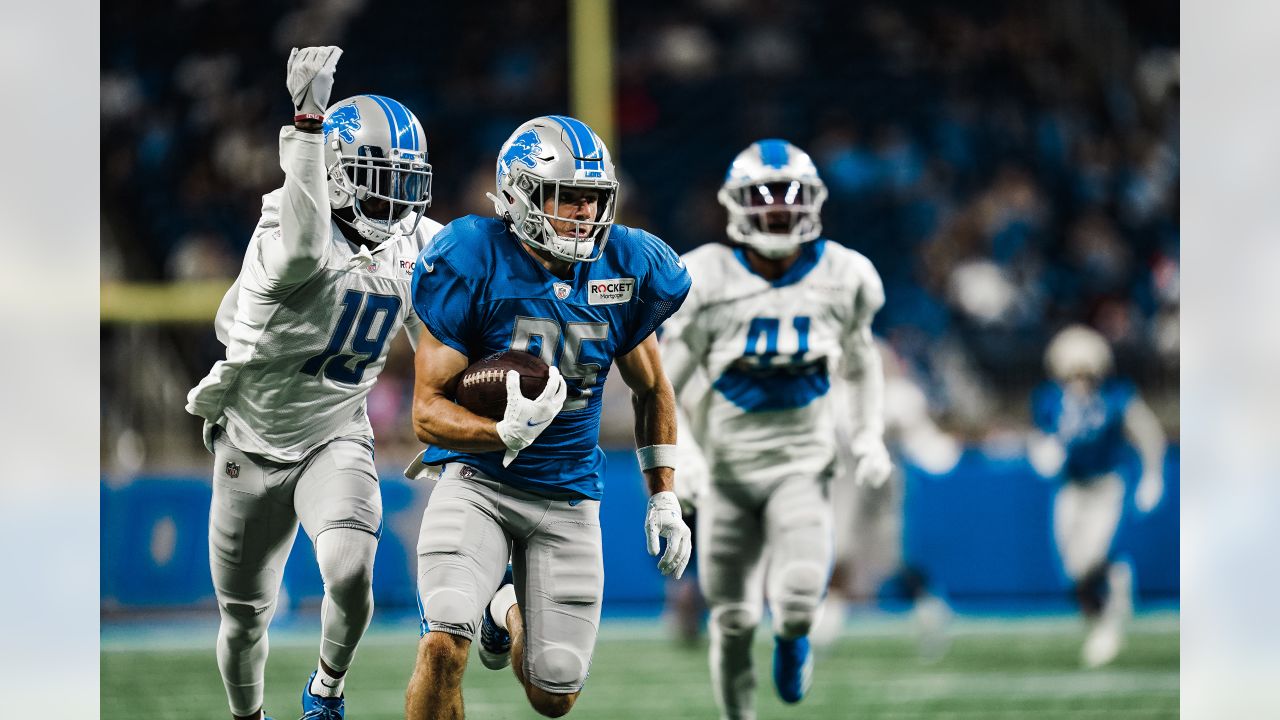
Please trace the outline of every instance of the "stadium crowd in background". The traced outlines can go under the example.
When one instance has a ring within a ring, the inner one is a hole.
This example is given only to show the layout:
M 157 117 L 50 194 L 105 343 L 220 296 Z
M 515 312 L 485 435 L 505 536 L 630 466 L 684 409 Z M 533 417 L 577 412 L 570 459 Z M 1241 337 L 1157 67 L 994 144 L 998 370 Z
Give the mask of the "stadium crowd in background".
M 1042 376 L 1041 353 L 1053 332 L 1071 322 L 1090 323 L 1115 347 L 1117 370 L 1137 381 L 1171 435 L 1177 432 L 1179 276 L 1178 18 L 1153 2 L 1011 3 L 789 3 L 778 0 L 616 3 L 616 160 L 627 181 L 619 221 L 649 228 L 681 252 L 723 236 L 725 217 L 714 196 L 734 152 L 759 137 L 784 137 L 809 149 L 830 191 L 824 235 L 866 254 L 881 272 L 889 301 L 874 326 L 925 390 L 932 412 L 965 439 L 991 439 L 1028 426 L 1026 395 Z M 362 0 L 324 0 L 288 6 L 223 0 L 171 4 L 152 1 L 114 7 L 102 27 L 102 281 L 232 280 L 266 192 L 280 184 L 274 131 L 283 108 L 276 60 L 294 46 L 341 43 L 348 78 L 363 78 L 370 86 L 341 85 L 336 93 L 385 92 L 420 110 L 437 176 L 431 216 L 443 222 L 469 212 L 491 212 L 483 192 L 493 184 L 492 150 L 525 117 L 568 111 L 566 7 L 557 3 L 404 4 L 394 22 L 406 34 L 402 49 L 387 50 L 387 19 Z M 222 352 L 207 322 L 184 327 L 146 329 L 103 325 L 103 447 L 108 466 L 202 455 L 181 411 L 180 393 Z M 412 375 L 407 355 L 389 364 L 368 405 L 380 443 L 414 445 L 407 418 Z M 629 442 L 629 420 L 607 422 L 605 438 Z M 155 358 L 142 379 L 129 359 L 140 351 Z

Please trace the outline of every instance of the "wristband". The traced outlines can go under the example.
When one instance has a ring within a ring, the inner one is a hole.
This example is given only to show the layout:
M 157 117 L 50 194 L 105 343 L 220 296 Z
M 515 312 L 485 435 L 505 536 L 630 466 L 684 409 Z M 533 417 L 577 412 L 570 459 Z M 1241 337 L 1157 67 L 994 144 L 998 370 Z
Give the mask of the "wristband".
M 675 468 L 675 463 L 677 446 L 672 444 L 664 444 L 662 445 L 652 445 L 637 449 L 636 454 L 640 470 L 645 471 L 659 467 Z
M 309 120 L 312 121 L 323 122 L 325 117 L 323 114 L 305 113 L 295 114 L 294 121 L 296 123 Z

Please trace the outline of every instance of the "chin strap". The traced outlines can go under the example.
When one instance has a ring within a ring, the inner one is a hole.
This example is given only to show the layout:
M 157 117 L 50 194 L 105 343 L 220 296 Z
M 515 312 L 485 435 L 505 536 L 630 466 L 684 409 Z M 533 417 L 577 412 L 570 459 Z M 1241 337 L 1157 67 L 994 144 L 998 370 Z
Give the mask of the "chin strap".
M 486 197 L 494 202 L 495 212 L 499 217 L 509 221 L 509 216 L 504 209 L 498 197 L 494 194 L 490 192 L 486 192 Z
M 343 224 L 350 228 L 362 238 L 379 245 L 390 239 L 393 235 L 387 234 L 363 224 L 352 222 L 334 212 L 333 217 Z

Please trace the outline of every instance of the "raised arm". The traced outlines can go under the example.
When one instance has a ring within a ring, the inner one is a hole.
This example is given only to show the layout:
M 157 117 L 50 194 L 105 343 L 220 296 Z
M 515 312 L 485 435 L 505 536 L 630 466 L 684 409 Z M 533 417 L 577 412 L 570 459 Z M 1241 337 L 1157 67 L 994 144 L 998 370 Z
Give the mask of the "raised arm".
M 279 141 L 281 169 L 286 173 L 280 208 L 280 231 L 264 236 L 261 245 L 263 263 L 271 279 L 286 286 L 309 278 L 320 266 L 330 239 L 330 212 L 321 121 L 331 92 L 336 64 L 343 51 L 339 47 L 294 48 L 288 62 L 287 85 L 296 106 L 293 126 L 281 128 Z
M 659 537 L 667 538 L 666 551 L 659 562 L 659 569 L 665 574 L 680 578 L 691 554 L 691 533 L 681 518 L 679 501 L 674 491 L 674 456 L 676 437 L 676 403 L 672 386 L 664 372 L 656 336 L 651 335 L 629 352 L 617 358 L 616 363 L 624 381 L 632 391 L 635 414 L 635 436 L 638 458 L 650 495 L 645 526 L 648 549 L 651 555 L 656 555 L 659 549 Z

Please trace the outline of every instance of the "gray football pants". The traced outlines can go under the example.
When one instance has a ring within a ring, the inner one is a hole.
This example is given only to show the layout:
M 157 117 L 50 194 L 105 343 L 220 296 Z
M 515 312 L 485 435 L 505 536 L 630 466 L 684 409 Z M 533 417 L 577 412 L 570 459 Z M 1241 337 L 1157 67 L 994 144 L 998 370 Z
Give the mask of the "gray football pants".
M 423 518 L 418 546 L 418 592 L 424 632 L 439 631 L 474 639 L 485 607 L 497 589 L 510 558 L 513 569 L 516 593 L 525 628 L 524 673 L 531 683 L 548 693 L 567 694 L 582 690 L 595 646 L 600 616 L 604 575 L 598 501 L 586 499 L 554 499 L 516 489 L 488 478 L 470 466 L 454 462 L 446 465 L 431 495 Z
M 714 481 L 698 505 L 699 584 L 711 610 L 710 662 L 713 690 L 723 718 L 754 718 L 755 679 L 751 661 L 751 641 L 761 618 L 766 590 L 775 635 L 788 639 L 806 635 L 814 622 L 830 575 L 833 555 L 832 510 L 827 495 L 827 480 L 810 477 L 790 477 L 771 486 L 740 485 Z
M 214 441 L 215 459 L 209 530 L 210 567 L 222 621 L 218 641 L 218 661 L 233 714 L 247 715 L 261 708 L 268 625 L 274 613 L 284 567 L 300 522 L 316 547 L 326 591 L 320 656 L 334 669 L 345 670 L 372 614 L 371 584 L 373 557 L 381 527 L 381 499 L 370 439 L 361 436 L 335 439 L 296 463 L 278 463 L 240 451 L 220 432 Z
M 1091 571 L 1105 566 L 1123 513 L 1125 497 L 1124 481 L 1114 472 L 1084 481 L 1065 482 L 1058 491 L 1053 502 L 1053 522 L 1055 541 L 1067 576 L 1076 583 Z

